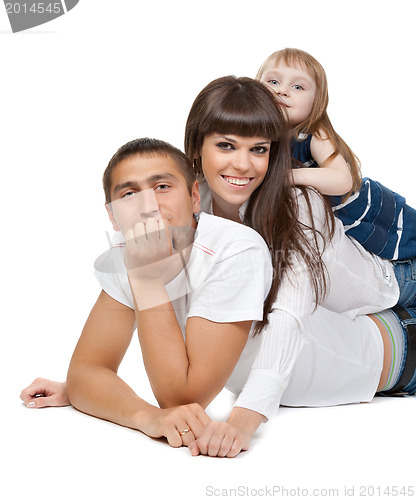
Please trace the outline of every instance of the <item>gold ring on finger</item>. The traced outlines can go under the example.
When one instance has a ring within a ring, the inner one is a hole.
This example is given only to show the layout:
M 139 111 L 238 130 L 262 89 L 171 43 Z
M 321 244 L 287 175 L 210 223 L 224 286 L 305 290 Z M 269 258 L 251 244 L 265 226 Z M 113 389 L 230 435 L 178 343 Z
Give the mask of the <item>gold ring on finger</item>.
M 181 437 L 187 433 L 191 431 L 190 430 L 189 428 L 185 429 L 183 431 L 179 431 L 179 434 Z

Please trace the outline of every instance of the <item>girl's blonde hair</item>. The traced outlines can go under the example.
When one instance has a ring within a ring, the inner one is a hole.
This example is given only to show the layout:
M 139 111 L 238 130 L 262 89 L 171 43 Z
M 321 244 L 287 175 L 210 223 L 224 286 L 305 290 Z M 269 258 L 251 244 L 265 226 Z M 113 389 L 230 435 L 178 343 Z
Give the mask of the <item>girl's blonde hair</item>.
M 299 65 L 313 78 L 316 85 L 316 94 L 312 110 L 308 118 L 296 126 L 294 133 L 296 138 L 301 133 L 316 135 L 317 137 L 329 139 L 334 147 L 334 151 L 325 162 L 329 162 L 339 154 L 342 156 L 349 165 L 351 171 L 353 182 L 352 192 L 360 189 L 362 180 L 359 160 L 345 142 L 335 131 L 327 114 L 328 99 L 328 88 L 326 74 L 322 66 L 316 59 L 306 52 L 298 49 L 286 48 L 275 52 L 270 55 L 261 66 L 256 76 L 256 80 L 261 80 L 265 70 L 277 66 L 281 61 L 289 66 Z

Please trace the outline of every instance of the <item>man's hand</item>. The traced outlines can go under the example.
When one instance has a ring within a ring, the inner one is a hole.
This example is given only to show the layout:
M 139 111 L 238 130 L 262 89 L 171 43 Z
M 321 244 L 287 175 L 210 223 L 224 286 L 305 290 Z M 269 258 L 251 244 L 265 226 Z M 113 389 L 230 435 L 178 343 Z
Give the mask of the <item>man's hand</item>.
M 28 408 L 35 408 L 54 407 L 69 406 L 70 404 L 66 390 L 66 384 L 40 378 L 37 378 L 33 383 L 21 391 L 20 398 Z
M 201 436 L 206 425 L 210 423 L 210 419 L 202 407 L 196 403 L 164 409 L 154 408 L 153 412 L 147 412 L 145 421 L 141 415 L 140 419 L 143 423 L 140 426 L 140 430 L 149 436 L 155 438 L 166 437 L 170 446 L 174 447 L 187 446 Z
M 187 235 L 184 229 L 174 227 L 166 228 L 163 219 L 148 218 L 145 223 L 141 222 L 136 224 L 131 228 L 127 230 L 125 236 L 126 244 L 124 258 L 125 264 L 129 274 L 129 278 L 142 281 L 151 280 L 162 279 L 165 284 L 172 280 L 184 268 L 185 262 L 184 256 L 177 252 L 186 248 L 186 243 L 188 239 Z M 182 254 L 187 255 L 186 251 Z

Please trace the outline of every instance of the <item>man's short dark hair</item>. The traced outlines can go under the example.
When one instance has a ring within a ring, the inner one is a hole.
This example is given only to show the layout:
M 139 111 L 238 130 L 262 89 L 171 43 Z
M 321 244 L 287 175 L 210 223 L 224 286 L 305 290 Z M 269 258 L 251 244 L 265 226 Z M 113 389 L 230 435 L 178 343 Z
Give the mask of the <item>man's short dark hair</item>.
M 103 175 L 103 186 L 105 194 L 106 203 L 111 203 L 111 193 L 112 171 L 121 161 L 135 155 L 149 156 L 158 155 L 169 157 L 174 161 L 180 170 L 184 177 L 190 194 L 193 186 L 196 179 L 190 159 L 181 151 L 167 142 L 151 138 L 140 138 L 131 141 L 121 146 L 108 163 Z

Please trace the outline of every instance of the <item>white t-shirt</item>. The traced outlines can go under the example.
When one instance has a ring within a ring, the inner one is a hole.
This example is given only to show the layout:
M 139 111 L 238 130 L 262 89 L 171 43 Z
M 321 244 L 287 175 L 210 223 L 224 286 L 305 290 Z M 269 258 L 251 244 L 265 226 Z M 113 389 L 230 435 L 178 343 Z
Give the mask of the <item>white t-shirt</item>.
M 174 279 L 165 286 L 173 306 L 184 336 L 187 318 L 193 316 L 201 317 L 214 322 L 260 321 L 263 317 L 263 304 L 271 285 L 272 269 L 268 248 L 258 233 L 246 226 L 201 212 L 190 257 L 185 269 Z M 135 308 L 124 262 L 124 244 L 121 236 L 118 232 L 111 248 L 95 261 L 95 274 L 103 290 L 114 299 L 133 309 Z
M 315 226 L 322 234 L 322 257 L 330 277 L 328 293 L 316 312 L 313 292 L 305 264 L 293 258 L 293 268 L 284 278 L 269 318 L 269 324 L 258 337 L 250 338 L 236 367 L 227 384 L 228 388 L 239 395 L 235 405 L 257 411 L 269 418 L 275 415 L 280 404 L 299 406 L 316 406 L 368 401 L 374 396 L 382 367 L 382 346 L 379 331 L 370 318 L 357 316 L 380 311 L 396 304 L 399 296 L 399 290 L 391 263 L 368 252 L 359 244 L 345 235 L 342 223 L 335 218 L 335 233 L 330 243 L 324 247 L 323 242 L 329 240 L 323 204 L 318 194 L 311 192 L 310 197 Z M 300 190 L 296 190 L 299 209 L 299 219 L 309 226 L 310 220 L 306 202 Z M 212 200 L 206 182 L 201 182 L 202 206 L 204 210 L 212 210 Z M 304 230 L 312 238 L 312 231 Z

